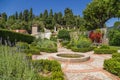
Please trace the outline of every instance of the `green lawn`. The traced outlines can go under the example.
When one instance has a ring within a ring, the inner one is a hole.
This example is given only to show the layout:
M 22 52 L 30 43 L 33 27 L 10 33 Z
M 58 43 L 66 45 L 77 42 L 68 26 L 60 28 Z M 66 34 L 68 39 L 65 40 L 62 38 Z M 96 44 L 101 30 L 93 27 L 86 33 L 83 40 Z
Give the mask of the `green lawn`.
M 120 50 L 120 46 L 110 46 L 110 48 L 111 48 L 114 49 L 112 48 Z

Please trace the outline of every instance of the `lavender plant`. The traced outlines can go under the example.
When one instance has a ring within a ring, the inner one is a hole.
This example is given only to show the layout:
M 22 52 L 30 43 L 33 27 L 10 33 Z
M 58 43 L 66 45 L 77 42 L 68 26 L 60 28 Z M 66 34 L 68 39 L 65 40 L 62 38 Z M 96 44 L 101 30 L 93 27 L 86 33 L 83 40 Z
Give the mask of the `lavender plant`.
M 39 77 L 37 73 L 35 73 L 34 69 L 33 69 L 31 64 L 26 58 L 24 54 L 20 54 L 22 53 L 16 51 L 15 48 L 7 47 L 9 46 L 4 46 L 0 45 L 0 80 L 40 80 L 38 79 Z

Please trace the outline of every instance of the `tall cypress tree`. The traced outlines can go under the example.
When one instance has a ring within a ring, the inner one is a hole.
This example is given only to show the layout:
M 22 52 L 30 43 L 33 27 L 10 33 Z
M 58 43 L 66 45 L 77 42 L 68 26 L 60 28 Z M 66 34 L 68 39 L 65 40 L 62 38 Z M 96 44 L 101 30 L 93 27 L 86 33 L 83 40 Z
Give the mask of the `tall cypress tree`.
M 64 16 L 65 14 L 64 18 L 66 22 L 66 25 L 69 26 L 73 26 L 75 19 L 74 21 L 74 16 L 72 10 L 68 8 L 67 7 L 64 11 Z
M 55 12 L 53 17 L 55 21 L 56 22 L 57 22 L 58 18 L 57 12 L 56 14 Z
M 16 12 L 15 14 L 15 18 L 17 21 L 18 17 L 18 12 Z
M 46 20 L 48 17 L 48 12 L 49 11 L 45 10 L 43 15 L 43 19 Z
M 53 17 L 53 13 L 52 9 L 50 9 L 49 18 L 50 19 L 54 18 Z
M 29 20 L 33 20 L 33 11 L 31 7 L 30 9 L 29 16 Z
M 0 19 L 2 16 L 0 12 L 0 14 Z
M 41 12 L 39 16 L 41 19 L 43 16 L 43 14 Z
M 21 11 L 19 14 L 19 19 L 22 20 L 23 19 L 23 15 Z
M 24 9 L 23 16 L 24 21 L 28 22 L 29 18 L 28 15 L 29 17 L 29 11 L 26 9 L 25 11 Z
M 61 26 L 62 22 L 62 13 L 60 11 L 58 14 L 58 24 L 60 24 Z

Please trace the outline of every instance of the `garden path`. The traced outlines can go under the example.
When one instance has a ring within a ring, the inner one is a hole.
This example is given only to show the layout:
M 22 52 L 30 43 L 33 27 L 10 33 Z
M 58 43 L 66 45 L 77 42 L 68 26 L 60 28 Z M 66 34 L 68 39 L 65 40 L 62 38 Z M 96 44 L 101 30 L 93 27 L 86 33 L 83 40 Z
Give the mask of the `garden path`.
M 70 63 L 69 61 L 65 62 L 60 62 L 61 64 L 62 69 L 66 77 L 66 80 L 120 80 L 120 78 L 119 78 L 116 76 L 112 74 L 111 74 L 105 70 L 103 68 L 103 63 L 105 59 L 107 59 L 111 58 L 111 55 L 109 54 L 104 54 L 100 55 L 96 54 L 93 54 L 93 51 L 89 52 L 83 54 L 90 55 L 90 57 L 91 57 L 89 61 L 78 63 Z M 49 59 L 51 60 L 53 55 L 57 54 L 55 53 L 45 53 L 41 52 L 42 55 L 36 56 L 37 55 L 33 55 L 33 60 L 36 59 L 34 60 L 39 59 Z M 72 51 L 68 49 L 64 48 L 59 48 L 58 51 L 58 53 L 63 53 L 61 52 L 65 53 L 69 53 L 69 52 L 71 53 Z

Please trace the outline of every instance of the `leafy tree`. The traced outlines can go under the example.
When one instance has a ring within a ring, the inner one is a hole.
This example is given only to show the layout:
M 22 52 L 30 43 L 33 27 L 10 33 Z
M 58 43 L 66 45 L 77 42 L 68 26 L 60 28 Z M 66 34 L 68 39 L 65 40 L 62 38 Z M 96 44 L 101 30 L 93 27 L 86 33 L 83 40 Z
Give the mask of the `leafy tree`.
M 15 14 L 11 15 L 7 18 L 7 17 L 6 13 L 2 13 L 1 16 L 3 18 L 0 18 L 0 28 L 13 29 L 25 29 L 30 32 L 32 31 L 30 31 L 33 24 L 37 24 L 43 32 L 43 29 L 44 27 L 48 29 L 54 29 L 55 24 L 57 26 L 55 27 L 64 26 L 62 27 L 68 26 L 70 27 L 75 26 L 79 28 L 83 28 L 84 26 L 82 25 L 86 23 L 85 22 L 84 19 L 79 16 L 74 15 L 71 9 L 67 8 L 65 10 L 63 15 L 62 12 L 53 13 L 53 11 L 51 8 L 49 13 L 48 14 L 48 10 L 46 10 L 38 16 L 35 16 L 33 12 L 33 10 L 31 7 L 30 10 L 27 10 L 27 9 L 22 12 L 18 13 L 17 11 Z
M 7 20 L 6 25 L 6 26 L 10 28 L 11 29 L 12 29 L 12 25 L 17 22 L 15 20 L 12 16 Z
M 109 32 L 108 36 L 109 38 L 109 44 L 113 46 L 120 46 L 120 30 L 116 29 L 111 29 Z
M 34 18 L 32 22 L 32 24 L 36 24 L 41 32 L 44 32 L 44 28 L 45 26 L 43 22 L 44 21 L 40 21 L 39 18 Z
M 120 21 L 116 21 L 114 24 L 114 27 L 117 27 L 115 28 L 120 27 Z
M 4 11 L 4 13 L 2 13 L 2 19 L 5 21 L 7 21 L 7 15 Z
M 5 28 L 5 21 L 2 17 L 2 14 L 0 14 L 0 29 Z
M 12 16 L 9 16 L 8 20 L 11 19 L 15 20 L 15 18 L 16 20 L 15 15 L 10 15 Z
M 5 21 L 2 19 L 0 19 L 0 29 L 6 28 L 5 27 Z
M 75 26 L 78 28 L 84 28 L 85 22 L 85 20 L 79 16 L 75 16 Z
M 120 10 L 120 5 L 119 7 L 120 3 L 120 0 L 94 0 L 89 4 L 88 5 L 86 9 L 85 9 L 83 13 L 84 13 L 84 18 L 86 21 L 87 22 L 86 25 L 88 28 L 89 29 L 101 28 L 104 27 L 105 22 L 111 18 L 114 17 L 118 17 L 119 16 L 118 13 Z
M 11 20 L 9 20 L 9 22 L 7 23 L 9 26 L 11 26 L 11 29 L 15 30 L 15 29 L 23 29 L 21 23 L 19 20 L 14 21 L 14 20 L 11 19 Z M 12 22 L 13 22 L 13 25 Z M 11 21 L 11 23 L 10 22 Z M 11 25 L 10 25 L 11 24 Z

